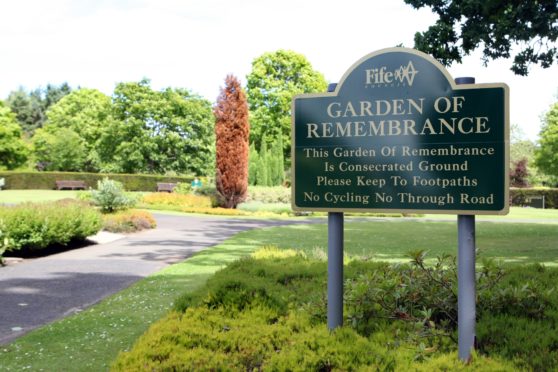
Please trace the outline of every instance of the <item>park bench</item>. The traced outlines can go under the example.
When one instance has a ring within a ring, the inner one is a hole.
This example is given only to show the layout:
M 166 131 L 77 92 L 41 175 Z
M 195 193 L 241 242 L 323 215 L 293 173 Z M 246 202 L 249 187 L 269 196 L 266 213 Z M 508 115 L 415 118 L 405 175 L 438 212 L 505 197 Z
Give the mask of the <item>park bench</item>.
M 61 181 L 55 181 L 57 190 L 68 189 L 75 190 L 80 189 L 84 190 L 86 189 L 86 185 L 84 181 L 68 180 L 63 180 Z
M 177 184 L 175 183 L 157 183 L 157 192 L 173 192 L 173 191 Z

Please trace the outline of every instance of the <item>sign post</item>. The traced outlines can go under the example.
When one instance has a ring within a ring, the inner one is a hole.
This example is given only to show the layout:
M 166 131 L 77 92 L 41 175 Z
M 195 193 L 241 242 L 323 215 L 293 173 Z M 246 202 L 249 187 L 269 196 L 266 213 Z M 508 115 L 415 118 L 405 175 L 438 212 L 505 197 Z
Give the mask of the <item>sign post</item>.
M 507 214 L 509 209 L 509 90 L 506 84 L 474 84 L 474 80 L 459 79 L 455 82 L 443 66 L 431 57 L 415 50 L 403 48 L 390 48 L 371 53 L 355 63 L 345 74 L 335 88 L 327 93 L 298 95 L 293 99 L 292 132 L 292 167 L 293 171 L 292 206 L 295 211 L 328 211 L 328 325 L 330 329 L 342 325 L 343 257 L 343 212 L 441 213 L 458 215 L 459 355 L 462 360 L 467 360 L 474 345 L 475 311 L 475 237 L 474 223 L 476 214 Z
M 476 238 L 475 215 L 458 215 L 458 355 L 460 360 L 465 361 L 470 361 L 471 353 L 475 346 L 476 328 L 476 277 L 475 273 L 476 251 Z M 475 79 L 471 77 L 455 78 L 456 84 L 475 84 Z
M 343 325 L 343 286 L 344 276 L 343 272 L 344 244 L 344 216 L 342 212 L 328 212 L 328 289 L 327 312 L 327 317 L 328 329 L 332 330 Z M 333 92 L 338 84 L 329 84 L 328 88 L 328 92 Z

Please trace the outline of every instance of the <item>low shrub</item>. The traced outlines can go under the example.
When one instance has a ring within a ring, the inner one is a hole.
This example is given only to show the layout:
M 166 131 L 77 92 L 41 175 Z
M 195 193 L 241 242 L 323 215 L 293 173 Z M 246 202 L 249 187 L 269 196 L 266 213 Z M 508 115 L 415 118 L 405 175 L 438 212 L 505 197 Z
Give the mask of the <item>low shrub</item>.
M 180 182 L 179 183 L 178 182 L 173 190 L 174 193 L 187 195 L 188 194 L 192 193 L 192 188 L 190 183 Z
M 293 212 L 290 204 L 282 203 L 265 203 L 257 201 L 248 202 L 242 203 L 237 206 L 237 209 L 244 211 L 251 212 L 265 212 L 277 214 L 292 214 Z
M 131 207 L 135 205 L 137 201 L 133 196 L 125 194 L 122 183 L 106 178 L 98 182 L 96 190 L 91 190 L 91 200 L 94 205 L 99 206 L 103 213 L 111 213 L 118 210 L 123 210 Z
M 558 329 L 555 316 L 554 319 L 538 320 L 520 316 L 485 314 L 478 322 L 476 332 L 479 350 L 483 353 L 491 355 L 496 355 L 509 360 L 513 360 L 519 369 L 535 371 L 546 371 L 555 370 L 558 365 Z
M 116 233 L 127 233 L 139 231 L 146 229 L 151 229 L 156 227 L 156 222 L 152 214 L 146 211 L 134 210 L 125 210 L 127 211 L 122 211 L 112 214 L 105 214 L 103 217 L 104 230 Z
M 100 213 L 87 204 L 71 199 L 64 199 L 58 201 L 46 203 L 25 203 L 8 207 L 0 207 L 0 221 L 3 225 L 12 242 L 7 250 L 26 250 L 31 251 L 43 249 L 53 245 L 67 245 L 73 241 L 83 240 L 88 236 L 96 234 L 102 227 L 102 219 Z
M 6 230 L 6 226 L 2 220 L 0 220 L 0 266 L 4 266 L 4 260 L 3 255 L 13 243 L 8 234 Z
M 252 202 L 252 201 L 264 203 L 278 203 L 291 204 L 291 189 L 283 186 L 249 186 L 248 189 L 247 202 Z
M 189 194 L 187 195 L 175 193 L 166 193 L 160 192 L 158 193 L 150 193 L 143 196 L 141 200 L 142 203 L 152 206 L 157 205 L 161 205 L 174 206 L 184 208 L 211 208 L 212 206 L 211 200 L 208 196 L 193 195 Z
M 397 346 L 386 343 L 386 339 L 362 337 L 350 328 L 340 328 L 331 333 L 324 325 L 314 326 L 304 314 L 291 312 L 286 316 L 279 316 L 272 310 L 265 308 L 255 308 L 233 315 L 222 309 L 211 309 L 198 307 L 189 309 L 184 313 L 172 312 L 151 327 L 136 343 L 130 352 L 121 352 L 112 366 L 111 371 L 195 371 L 199 370 L 218 371 L 390 371 L 406 370 L 429 371 L 435 370 L 468 371 L 515 371 L 514 366 L 510 363 L 476 355 L 468 365 L 463 364 L 454 353 L 437 353 L 425 361 L 415 360 L 412 346 L 404 343 Z
M 439 257 L 434 265 L 426 266 L 424 251 L 411 252 L 411 264 L 399 265 L 352 260 L 345 268 L 345 323 L 365 338 L 386 334 L 393 344 L 405 343 L 414 350 L 414 359 L 428 361 L 433 351 L 447 353 L 455 350 L 457 339 L 457 280 L 455 259 L 449 256 Z M 504 268 L 491 261 L 484 261 L 483 267 L 477 271 L 478 316 L 477 333 L 480 351 L 494 357 L 511 361 L 525 369 L 547 370 L 558 364 L 558 296 L 554 286 L 558 279 L 558 270 L 538 266 L 508 267 Z M 232 313 L 263 306 L 271 308 L 281 316 L 286 316 L 290 310 L 298 310 L 307 315 L 312 324 L 318 325 L 326 323 L 326 263 L 290 253 L 284 258 L 273 253 L 273 248 L 256 253 L 260 259 L 245 259 L 231 265 L 211 278 L 203 289 L 176 300 L 175 310 L 182 310 L 192 307 L 222 308 Z M 439 358 L 437 363 L 442 365 L 452 359 Z M 538 334 L 534 341 L 527 341 L 534 331 Z M 511 323 L 515 320 L 520 326 L 514 328 Z M 542 352 L 538 352 L 536 343 L 540 343 Z M 531 345 L 521 351 L 522 345 Z M 518 342 L 505 341 L 512 338 Z
M 236 209 L 225 208 L 217 207 L 184 207 L 179 209 L 179 211 L 187 213 L 209 214 L 211 215 L 234 216 L 242 216 L 253 215 L 247 212 Z
M 122 353 L 113 366 L 113 370 L 260 370 L 264 371 L 287 370 L 444 370 L 513 371 L 517 369 L 511 361 L 474 354 L 472 362 L 467 366 L 460 362 L 455 352 L 456 346 L 446 334 L 439 337 L 444 339 L 435 343 L 427 340 L 420 334 L 423 327 L 399 318 L 375 319 L 381 326 L 372 334 L 362 334 L 357 327 L 343 327 L 331 332 L 325 326 L 325 302 L 327 263 L 312 260 L 291 251 L 275 254 L 272 247 L 251 257 L 235 262 L 214 275 L 203 288 L 184 296 L 176 302 L 175 311 L 154 325 L 138 341 L 131 351 Z M 382 263 L 356 261 L 346 267 L 346 277 L 352 281 L 371 271 L 385 272 L 388 268 L 398 273 L 400 267 Z M 320 320 L 313 315 L 322 313 Z M 403 270 L 401 276 L 410 272 Z

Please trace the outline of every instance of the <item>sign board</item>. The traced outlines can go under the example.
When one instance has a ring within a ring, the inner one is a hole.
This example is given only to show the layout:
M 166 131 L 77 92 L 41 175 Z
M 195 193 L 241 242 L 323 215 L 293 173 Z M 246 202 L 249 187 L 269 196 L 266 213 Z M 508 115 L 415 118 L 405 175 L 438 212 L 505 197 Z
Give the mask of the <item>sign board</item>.
M 431 57 L 415 50 L 403 48 L 390 48 L 373 53 L 356 62 L 345 74 L 333 93 L 299 95 L 293 99 L 292 130 L 293 186 L 292 205 L 294 210 L 342 212 L 358 211 L 369 212 L 408 212 L 464 214 L 507 214 L 509 207 L 509 90 L 506 84 L 474 84 L 456 85 L 444 67 Z

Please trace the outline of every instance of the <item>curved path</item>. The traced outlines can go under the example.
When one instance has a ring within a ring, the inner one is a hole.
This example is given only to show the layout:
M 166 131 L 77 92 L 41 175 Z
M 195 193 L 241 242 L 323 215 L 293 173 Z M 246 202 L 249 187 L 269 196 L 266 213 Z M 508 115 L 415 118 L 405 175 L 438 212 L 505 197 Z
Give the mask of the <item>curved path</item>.
M 21 263 L 0 268 L 0 345 L 7 343 L 33 329 L 81 310 L 96 303 L 104 298 L 129 286 L 138 280 L 155 272 L 170 264 L 184 260 L 196 252 L 215 245 L 239 232 L 255 228 L 301 223 L 324 222 L 323 220 L 304 221 L 296 221 L 236 219 L 198 216 L 179 216 L 155 214 L 158 225 L 156 229 L 126 236 L 109 243 L 94 245 L 57 254 L 42 258 L 26 260 Z

